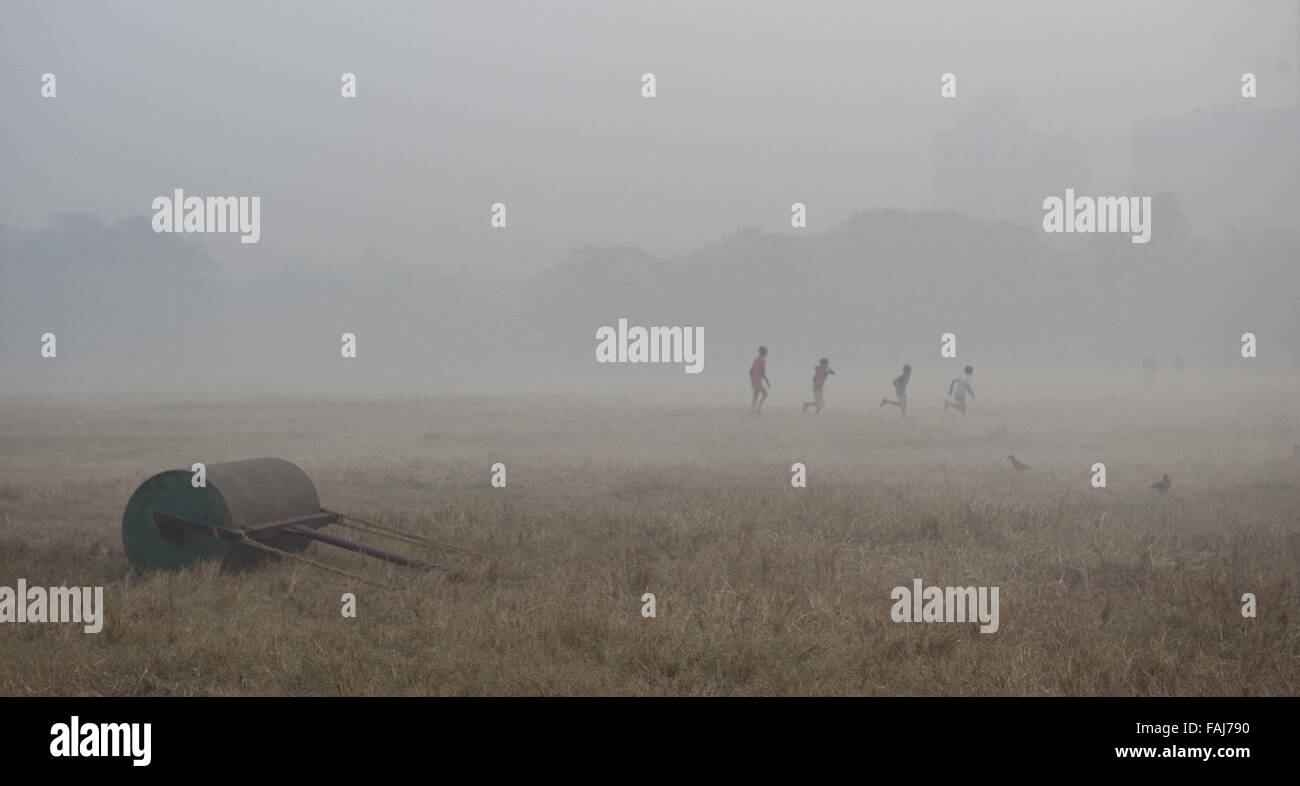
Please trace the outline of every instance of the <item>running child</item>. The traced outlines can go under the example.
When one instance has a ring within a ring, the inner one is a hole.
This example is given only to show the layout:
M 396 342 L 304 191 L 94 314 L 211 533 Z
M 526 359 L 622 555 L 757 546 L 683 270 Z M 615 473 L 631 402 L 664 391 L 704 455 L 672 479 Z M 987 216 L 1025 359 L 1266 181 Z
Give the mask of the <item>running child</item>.
M 959 409 L 964 417 L 966 413 L 966 403 L 965 398 L 968 393 L 973 400 L 975 396 L 971 387 L 972 366 L 965 366 L 964 371 L 964 376 L 953 379 L 950 383 L 949 391 L 952 401 L 945 399 L 945 412 L 950 406 Z
M 905 416 L 907 403 L 906 396 L 906 389 L 910 379 L 911 369 L 911 365 L 904 365 L 902 374 L 892 382 L 896 392 L 896 400 L 892 401 L 883 397 L 880 406 L 882 407 L 888 404 L 900 407 L 902 416 Z
M 758 351 L 758 356 L 751 365 L 750 374 L 752 391 L 751 414 L 761 414 L 761 407 L 767 396 L 767 392 L 764 387 L 770 388 L 770 381 L 766 378 L 765 367 L 767 350 L 766 346 L 759 346 Z
M 822 410 L 824 405 L 823 387 L 828 376 L 835 373 L 829 366 L 828 358 L 821 358 L 818 366 L 814 366 L 813 385 L 813 391 L 814 401 L 803 403 L 803 412 L 806 414 L 810 406 L 816 406 L 815 414 L 819 414 Z

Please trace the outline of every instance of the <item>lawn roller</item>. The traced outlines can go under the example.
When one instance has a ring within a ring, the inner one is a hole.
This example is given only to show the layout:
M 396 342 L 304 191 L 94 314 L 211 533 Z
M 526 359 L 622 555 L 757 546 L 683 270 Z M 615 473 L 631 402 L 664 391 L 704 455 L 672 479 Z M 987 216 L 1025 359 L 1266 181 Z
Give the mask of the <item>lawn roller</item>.
M 412 568 L 431 570 L 440 566 L 319 531 L 328 524 L 337 524 L 441 548 L 454 548 L 321 508 L 315 485 L 301 469 L 285 459 L 267 457 L 207 465 L 205 487 L 194 487 L 190 470 L 169 470 L 150 477 L 137 488 L 126 505 L 122 525 L 124 547 L 132 565 L 140 571 L 181 569 L 205 560 L 221 560 L 224 569 L 244 569 L 269 557 L 298 556 L 314 541 Z M 312 563 L 327 569 L 339 571 L 328 566 Z

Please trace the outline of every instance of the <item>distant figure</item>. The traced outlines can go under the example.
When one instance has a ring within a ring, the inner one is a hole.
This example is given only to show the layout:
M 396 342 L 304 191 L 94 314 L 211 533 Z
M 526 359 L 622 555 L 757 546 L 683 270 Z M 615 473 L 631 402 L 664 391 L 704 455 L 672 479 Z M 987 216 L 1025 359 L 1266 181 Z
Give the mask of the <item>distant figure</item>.
M 1029 468 L 1029 466 L 1020 461 L 1013 454 L 1008 456 L 1011 463 L 1018 473 Z
M 821 358 L 818 366 L 814 366 L 814 373 L 812 382 L 814 401 L 803 403 L 803 411 L 806 415 L 809 406 L 816 406 L 815 414 L 819 414 L 824 405 L 823 387 L 828 376 L 835 373 L 829 366 L 828 358 Z
M 896 393 L 896 400 L 892 401 L 883 397 L 880 406 L 882 407 L 888 404 L 900 407 L 901 414 L 905 417 L 907 403 L 906 398 L 906 389 L 910 379 L 911 369 L 911 365 L 904 365 L 902 374 L 893 381 L 893 385 Z
M 1160 481 L 1152 484 L 1150 488 L 1158 490 L 1162 494 L 1166 492 L 1172 485 L 1171 481 L 1167 473 L 1165 473 Z
M 965 398 L 968 393 L 973 400 L 975 396 L 971 384 L 971 377 L 973 373 L 973 367 L 968 365 L 964 369 L 964 376 L 953 379 L 950 384 L 948 393 L 952 400 L 945 400 L 945 411 L 950 407 L 959 409 L 964 417 L 966 413 L 966 405 Z
M 1300 444 L 1293 445 L 1293 457 L 1299 459 L 1300 459 Z
M 1184 365 L 1183 358 L 1180 353 L 1175 355 L 1173 362 L 1174 373 L 1177 381 L 1181 381 L 1183 375 Z
M 761 414 L 761 407 L 767 396 L 767 392 L 764 387 L 770 388 L 770 382 L 766 376 L 765 369 L 767 350 L 766 346 L 759 346 L 758 351 L 758 357 L 753 361 L 750 371 L 751 385 L 753 393 L 751 404 L 751 414 Z
M 1142 364 L 1144 379 L 1147 384 L 1150 384 L 1154 379 L 1157 367 L 1157 362 L 1154 356 L 1149 355 L 1143 359 Z

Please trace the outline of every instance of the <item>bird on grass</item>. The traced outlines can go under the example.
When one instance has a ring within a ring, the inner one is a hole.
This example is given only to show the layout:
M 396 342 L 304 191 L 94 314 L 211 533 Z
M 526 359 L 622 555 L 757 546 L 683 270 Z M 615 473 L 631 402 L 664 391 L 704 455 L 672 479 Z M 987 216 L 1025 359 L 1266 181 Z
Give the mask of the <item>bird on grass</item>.
M 1161 480 L 1151 485 L 1150 488 L 1158 490 L 1162 494 L 1168 490 L 1171 487 L 1172 483 L 1167 473 L 1165 473 Z
M 1029 468 L 1029 465 L 1025 464 L 1019 460 L 1013 455 L 1009 455 L 1008 458 L 1017 472 L 1020 472 Z

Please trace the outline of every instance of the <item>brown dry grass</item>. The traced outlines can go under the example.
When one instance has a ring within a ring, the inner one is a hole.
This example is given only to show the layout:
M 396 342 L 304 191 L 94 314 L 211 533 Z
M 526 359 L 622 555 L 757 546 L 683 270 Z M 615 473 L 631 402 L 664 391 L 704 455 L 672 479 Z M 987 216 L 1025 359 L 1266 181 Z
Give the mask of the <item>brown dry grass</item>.
M 760 419 L 739 408 L 655 407 L 613 401 L 524 403 L 511 401 L 154 403 L 10 400 L 0 410 L 0 584 L 104 585 L 108 617 L 102 633 L 88 636 L 77 625 L 0 625 L 0 694 L 183 695 L 599 694 L 1294 695 L 1300 682 L 1300 462 L 1290 457 L 1293 435 L 1270 409 L 1148 408 L 1065 420 L 1058 409 L 974 409 L 965 421 L 920 411 L 910 424 L 865 408 L 804 418 L 775 407 Z M 311 556 L 391 584 L 380 590 L 292 562 L 227 576 L 210 564 L 178 573 L 133 575 L 120 546 L 120 513 L 135 484 L 162 468 L 276 454 L 299 463 L 316 482 L 323 504 L 482 552 L 491 559 L 450 557 L 447 573 L 419 574 L 314 545 Z M 889 621 L 890 589 L 920 576 L 928 584 L 1001 586 L 1000 631 L 982 636 L 972 624 L 896 624 Z M 509 467 L 509 488 L 490 489 L 488 466 L 499 459 Z M 1088 466 L 1107 461 L 1110 489 L 1090 489 Z M 791 462 L 809 465 L 809 489 L 790 488 Z M 1245 591 L 1258 596 L 1259 617 L 1243 619 L 1239 599 Z M 1145 487 L 1165 470 L 1177 485 L 1163 497 Z M 340 617 L 343 592 L 358 594 L 358 619 Z M 642 619 L 640 596 L 656 593 L 658 617 Z M 1035 467 L 1018 477 L 1004 458 L 1012 451 Z

